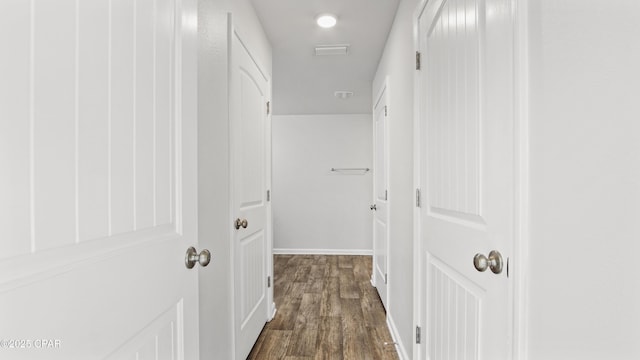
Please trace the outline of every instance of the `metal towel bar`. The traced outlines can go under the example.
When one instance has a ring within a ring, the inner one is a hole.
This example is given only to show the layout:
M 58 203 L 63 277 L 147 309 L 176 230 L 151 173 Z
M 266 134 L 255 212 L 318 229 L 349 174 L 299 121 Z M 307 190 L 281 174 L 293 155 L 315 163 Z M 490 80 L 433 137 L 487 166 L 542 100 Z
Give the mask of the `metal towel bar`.
M 367 172 L 371 170 L 368 168 L 331 168 L 332 173 L 333 172 L 344 171 L 362 171 Z

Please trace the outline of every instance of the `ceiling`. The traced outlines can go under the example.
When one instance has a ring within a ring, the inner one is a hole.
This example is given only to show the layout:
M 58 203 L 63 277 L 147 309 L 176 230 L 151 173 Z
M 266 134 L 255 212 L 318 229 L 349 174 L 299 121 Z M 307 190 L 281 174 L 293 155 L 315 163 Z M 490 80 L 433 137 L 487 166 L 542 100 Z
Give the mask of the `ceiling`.
M 251 0 L 273 48 L 273 110 L 275 115 L 298 114 L 343 114 L 370 113 L 372 108 L 372 93 L 371 84 L 400 0 Z M 334 45 L 332 44 L 350 45 L 348 55 L 330 56 L 315 56 L 314 49 L 317 45 Z M 330 29 L 320 28 L 315 21 L 316 17 L 324 13 L 330 13 L 337 16 L 337 25 Z M 334 96 L 334 92 L 343 90 L 354 92 L 354 96 L 348 99 L 339 99 Z

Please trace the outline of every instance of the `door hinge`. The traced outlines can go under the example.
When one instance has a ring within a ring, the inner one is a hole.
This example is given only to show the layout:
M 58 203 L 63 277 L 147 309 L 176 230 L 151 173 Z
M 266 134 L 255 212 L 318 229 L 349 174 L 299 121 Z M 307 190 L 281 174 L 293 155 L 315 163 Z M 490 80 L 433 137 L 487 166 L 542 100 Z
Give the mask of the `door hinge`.
M 385 116 L 388 116 L 388 108 L 386 104 L 384 108 L 385 112 Z
M 385 280 L 384 281 L 386 285 L 388 282 L 388 275 L 389 274 L 385 273 Z
M 421 342 L 421 328 L 420 326 L 416 326 L 416 344 L 420 344 Z
M 388 200 L 388 192 L 389 191 L 385 190 L 385 200 Z
M 416 190 L 416 207 L 418 207 L 419 209 L 421 202 L 421 195 L 420 190 L 418 187 Z
M 269 275 L 267 279 L 267 285 L 269 289 L 271 286 L 271 278 Z
M 420 70 L 421 68 L 421 53 L 418 51 L 416 51 L 416 70 Z
M 266 112 L 268 116 L 270 113 L 270 101 L 267 101 L 266 106 Z
M 270 201 L 270 190 L 267 190 L 266 193 L 266 200 L 269 201 Z

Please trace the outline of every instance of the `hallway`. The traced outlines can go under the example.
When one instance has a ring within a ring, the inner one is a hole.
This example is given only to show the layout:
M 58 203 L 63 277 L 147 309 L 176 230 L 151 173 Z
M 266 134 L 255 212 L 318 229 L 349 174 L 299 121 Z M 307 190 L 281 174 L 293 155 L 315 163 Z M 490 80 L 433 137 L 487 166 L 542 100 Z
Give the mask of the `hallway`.
M 274 274 L 275 278 L 274 299 L 278 310 L 274 319 L 266 325 L 248 358 L 261 360 L 278 359 L 298 360 L 305 359 L 399 359 L 393 346 L 383 344 L 393 342 L 385 323 L 385 313 L 377 294 L 370 282 L 372 264 L 370 256 L 274 255 Z
M 191 360 L 397 359 L 402 360 L 640 360 L 640 274 L 636 257 L 640 252 L 640 154 L 640 1 L 550 0 L 6 0 L 0 1 L 0 258 L 0 360 L 172 359 Z

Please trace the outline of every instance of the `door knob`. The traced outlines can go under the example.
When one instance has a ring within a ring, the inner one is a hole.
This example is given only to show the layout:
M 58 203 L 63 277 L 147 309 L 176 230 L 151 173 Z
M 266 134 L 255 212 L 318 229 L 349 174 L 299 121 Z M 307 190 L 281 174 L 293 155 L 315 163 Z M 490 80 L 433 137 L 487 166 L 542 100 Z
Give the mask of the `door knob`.
M 211 259 L 211 254 L 209 250 L 205 249 L 198 254 L 194 247 L 189 247 L 186 253 L 185 260 L 185 264 L 188 269 L 190 269 L 194 267 L 197 262 L 203 267 L 205 267 L 210 263 Z
M 237 218 L 235 222 L 235 229 L 237 230 L 241 228 L 239 227 L 246 228 L 247 228 L 248 224 L 248 221 L 245 219 L 241 219 Z
M 370 206 L 370 209 L 376 211 L 377 209 L 377 208 L 376 204 L 374 204 Z
M 500 253 L 496 250 L 492 250 L 487 258 L 485 255 L 479 253 L 475 255 L 473 260 L 475 269 L 480 272 L 484 272 L 489 267 L 494 274 L 500 274 L 503 269 L 503 259 Z

